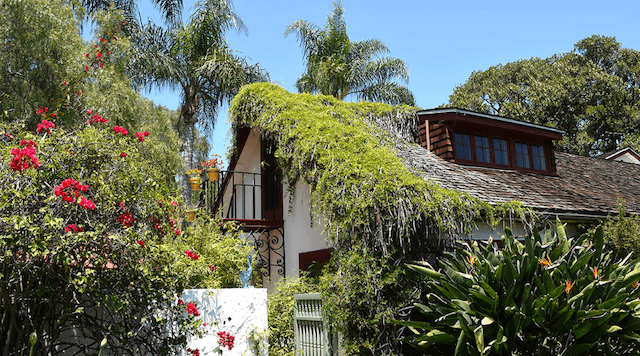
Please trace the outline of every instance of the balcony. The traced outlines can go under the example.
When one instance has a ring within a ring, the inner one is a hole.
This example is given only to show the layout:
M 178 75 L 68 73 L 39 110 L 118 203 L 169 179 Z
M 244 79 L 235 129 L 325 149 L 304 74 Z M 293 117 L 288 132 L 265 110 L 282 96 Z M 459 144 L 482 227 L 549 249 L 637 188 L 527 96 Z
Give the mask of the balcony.
M 205 173 L 201 176 L 202 182 L 198 205 L 199 209 L 205 209 L 209 214 L 220 217 L 225 221 L 233 221 L 238 223 L 246 234 L 253 239 L 257 253 L 257 258 L 264 277 L 271 277 L 273 273 L 280 275 L 285 275 L 284 242 L 284 223 L 282 215 L 282 188 L 280 175 L 269 175 L 261 173 L 234 171 L 220 171 L 218 181 L 209 181 Z

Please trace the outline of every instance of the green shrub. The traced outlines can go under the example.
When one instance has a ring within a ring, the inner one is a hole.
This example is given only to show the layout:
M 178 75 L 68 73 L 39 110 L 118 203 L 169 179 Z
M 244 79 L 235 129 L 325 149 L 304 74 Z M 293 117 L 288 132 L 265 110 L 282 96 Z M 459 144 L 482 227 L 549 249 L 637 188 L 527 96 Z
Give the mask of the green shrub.
M 473 243 L 446 254 L 440 261 L 439 272 L 424 262 L 410 265 L 411 269 L 427 278 L 426 285 L 428 292 L 415 307 L 420 312 L 410 321 L 398 323 L 409 327 L 413 334 L 405 340 L 428 354 L 473 355 L 618 355 L 637 354 L 640 349 L 640 305 L 638 285 L 640 270 L 637 260 L 631 261 L 628 257 L 618 261 L 612 258 L 612 253 L 604 250 L 603 228 L 598 228 L 592 236 L 584 235 L 576 239 L 568 239 L 562 225 L 558 222 L 556 235 L 552 236 L 549 228 L 544 239 L 536 232 L 522 243 L 514 239 L 508 229 L 502 239 L 505 249 L 499 250 L 494 245 Z
M 612 250 L 615 258 L 621 258 L 632 252 L 637 256 L 640 251 L 640 217 L 636 216 L 628 216 L 624 201 L 621 201 L 618 206 L 618 215 L 610 218 L 604 222 L 603 227 L 606 239 L 607 246 Z
M 288 278 L 284 277 L 277 283 L 275 287 L 270 293 L 267 301 L 269 330 L 268 334 L 269 344 L 269 356 L 278 356 L 293 355 L 295 350 L 293 313 L 295 305 L 294 298 L 294 294 L 317 292 L 317 286 L 310 281 L 307 277 L 303 276 L 299 278 Z

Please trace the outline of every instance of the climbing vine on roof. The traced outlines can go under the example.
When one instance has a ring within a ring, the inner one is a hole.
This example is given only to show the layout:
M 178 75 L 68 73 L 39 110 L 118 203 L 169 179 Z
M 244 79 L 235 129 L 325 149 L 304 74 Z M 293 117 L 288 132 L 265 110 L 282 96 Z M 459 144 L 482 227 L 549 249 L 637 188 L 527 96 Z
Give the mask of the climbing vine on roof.
M 469 232 L 473 223 L 479 219 L 494 222 L 496 217 L 509 213 L 522 218 L 525 212 L 518 204 L 491 206 L 460 192 L 445 189 L 413 172 L 398 155 L 395 144 L 412 145 L 417 108 L 365 102 L 347 103 L 328 96 L 289 93 L 280 87 L 269 83 L 260 83 L 244 87 L 232 102 L 230 114 L 234 120 L 234 127 L 259 127 L 263 134 L 276 141 L 277 150 L 275 154 L 281 167 L 291 183 L 303 178 L 312 188 L 312 211 L 322 214 L 330 241 L 337 247 L 350 247 L 355 240 L 363 243 L 366 250 L 385 252 L 413 246 L 428 237 L 435 237 L 446 243 Z

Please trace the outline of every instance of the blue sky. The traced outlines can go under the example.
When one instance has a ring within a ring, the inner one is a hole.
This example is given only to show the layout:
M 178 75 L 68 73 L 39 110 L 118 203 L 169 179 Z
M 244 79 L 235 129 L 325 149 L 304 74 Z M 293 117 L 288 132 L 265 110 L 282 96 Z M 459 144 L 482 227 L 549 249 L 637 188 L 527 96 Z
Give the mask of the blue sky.
M 595 35 L 615 36 L 625 47 L 640 50 L 640 33 L 639 25 L 640 1 L 538 1 L 534 2 L 508 1 L 343 0 L 348 33 L 352 42 L 373 38 L 383 41 L 390 49 L 389 55 L 403 59 L 408 64 L 410 73 L 409 87 L 415 95 L 418 106 L 426 109 L 445 104 L 456 86 L 464 83 L 473 71 L 484 70 L 491 66 L 524 58 L 538 57 L 545 58 L 557 53 L 569 52 L 579 40 Z M 306 20 L 323 27 L 332 8 L 331 0 L 311 1 L 289 0 L 235 0 L 234 5 L 235 11 L 243 20 L 249 31 L 248 36 L 231 32 L 227 37 L 232 48 L 248 58 L 251 63 L 258 63 L 270 73 L 271 80 L 292 92 L 296 92 L 294 84 L 304 69 L 300 47 L 294 35 L 284 38 L 285 28 L 295 20 Z M 224 108 L 211 138 L 212 152 L 223 156 L 230 144 L 226 112 Z M 153 91 L 144 94 L 158 104 L 177 110 L 179 104 L 179 93 Z M 140 3 L 141 18 L 151 18 L 160 23 L 156 12 L 150 4 Z M 190 13 L 194 0 L 185 0 L 185 19 Z

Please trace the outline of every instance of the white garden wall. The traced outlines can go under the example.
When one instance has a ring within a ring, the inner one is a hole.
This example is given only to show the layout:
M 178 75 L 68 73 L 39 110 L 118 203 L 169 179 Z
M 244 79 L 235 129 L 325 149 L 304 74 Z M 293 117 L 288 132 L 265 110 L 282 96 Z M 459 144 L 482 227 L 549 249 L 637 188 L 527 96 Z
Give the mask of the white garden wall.
M 218 337 L 217 332 L 226 331 L 235 337 L 235 345 L 232 350 L 224 349 L 223 355 L 234 356 L 268 356 L 265 330 L 268 328 L 267 309 L 267 290 L 263 288 L 231 288 L 214 290 L 200 289 L 192 289 L 183 291 L 183 299 L 185 303 L 196 302 L 203 323 L 207 324 L 202 339 L 195 336 L 190 339 L 182 355 L 191 356 L 191 353 L 185 352 L 187 348 L 200 349 L 200 356 L 210 356 L 217 355 Z M 262 334 L 262 352 L 258 353 L 251 349 L 248 337 L 252 331 Z

